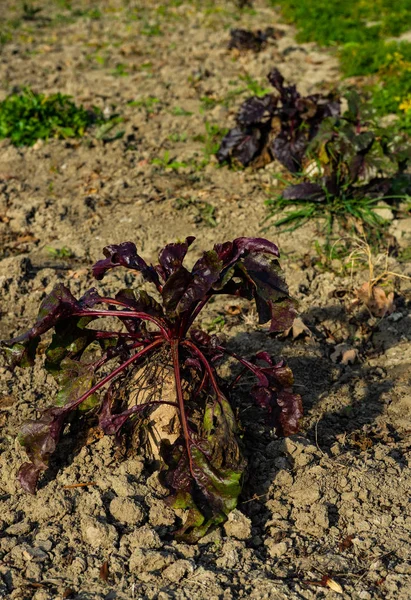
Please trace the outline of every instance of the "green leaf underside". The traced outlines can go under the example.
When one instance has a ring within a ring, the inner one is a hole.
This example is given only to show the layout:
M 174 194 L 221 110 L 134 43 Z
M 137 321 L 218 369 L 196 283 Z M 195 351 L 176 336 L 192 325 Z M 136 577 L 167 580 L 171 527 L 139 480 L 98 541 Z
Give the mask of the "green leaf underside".
M 189 463 L 188 452 L 181 439 L 177 440 L 173 447 L 167 450 L 168 458 L 168 470 L 165 474 L 165 479 L 172 492 L 169 502 L 172 507 L 184 509 L 186 513 L 184 523 L 176 534 L 180 538 L 192 543 L 196 542 L 211 528 L 224 521 L 229 513 L 236 507 L 242 485 L 245 463 L 240 451 L 236 434 L 236 426 L 234 416 L 227 400 L 221 395 L 213 404 L 206 407 L 204 414 L 202 432 L 198 435 L 193 434 L 189 446 L 191 461 L 191 474 Z

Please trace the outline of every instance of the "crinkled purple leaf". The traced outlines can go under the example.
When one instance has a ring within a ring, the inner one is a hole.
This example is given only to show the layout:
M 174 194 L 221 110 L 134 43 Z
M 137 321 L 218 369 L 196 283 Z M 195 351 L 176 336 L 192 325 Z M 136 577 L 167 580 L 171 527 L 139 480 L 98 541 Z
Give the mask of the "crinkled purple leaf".
M 281 91 L 284 86 L 284 78 L 280 72 L 277 68 L 273 68 L 270 72 L 267 77 L 272 86 L 276 89 L 281 92 Z
M 288 436 L 298 433 L 300 421 L 303 415 L 303 412 L 301 396 L 290 391 L 286 390 L 283 390 L 278 393 L 277 402 L 279 408 L 275 417 L 277 424 L 277 430 L 279 435 Z
M 219 162 L 229 161 L 235 159 L 244 166 L 247 166 L 251 162 L 261 149 L 261 133 L 258 128 L 247 127 L 247 128 L 236 127 L 230 130 L 223 139 L 220 147 L 216 155 Z
M 295 173 L 301 170 L 301 165 L 303 156 L 308 145 L 308 141 L 305 131 L 296 132 L 290 135 L 287 130 L 284 130 L 273 140 L 270 146 L 271 151 L 274 157 L 291 172 Z
M 257 384 L 252 388 L 251 393 L 258 406 L 266 409 L 272 423 L 276 429 L 278 434 L 286 436 L 299 432 L 299 423 L 303 415 L 301 396 L 292 392 L 292 387 L 294 380 L 291 369 L 282 361 L 275 364 L 271 357 L 265 352 L 259 352 L 256 357 L 269 365 L 266 367 L 253 366 L 253 373 L 257 378 Z
M 165 281 L 182 266 L 183 262 L 188 250 L 189 246 L 194 242 L 195 238 L 194 236 L 187 237 L 185 242 L 167 244 L 161 251 L 159 255 L 159 263 L 161 264 L 156 267 L 157 272 L 159 272 L 163 279 Z
M 137 248 L 133 242 L 122 242 L 124 243 L 106 246 L 102 251 L 107 258 L 97 262 L 93 267 L 93 275 L 98 280 L 102 279 L 108 270 L 121 266 L 133 270 L 140 272 L 145 279 L 153 283 L 157 286 L 159 283 L 158 275 L 154 268 L 150 266 L 141 258 L 137 252 Z
M 122 302 L 132 309 L 137 312 L 141 312 L 154 317 L 161 318 L 165 316 L 161 304 L 145 291 L 143 290 L 134 291 L 128 288 L 118 292 L 115 297 L 118 300 Z
M 282 193 L 282 198 L 289 200 L 297 200 L 318 201 L 318 202 L 326 200 L 326 192 L 322 186 L 316 183 L 308 182 L 298 184 L 289 186 Z
M 69 317 L 79 308 L 78 301 L 64 285 L 58 284 L 46 298 L 41 303 L 37 319 L 35 325 L 27 332 L 8 341 L 1 341 L 2 349 L 12 369 L 17 365 L 24 366 L 33 365 L 35 353 L 41 335 L 56 325 L 59 321 Z
M 214 250 L 210 251 L 204 252 L 202 257 L 196 262 L 191 272 L 191 281 L 184 292 L 179 301 L 176 310 L 179 315 L 189 310 L 200 300 L 205 298 L 215 282 L 219 279 L 223 264 Z
M 163 305 L 167 315 L 175 316 L 176 309 L 186 290 L 193 280 L 190 272 L 184 267 L 182 266 L 174 272 L 167 280 L 163 287 L 162 292 Z
M 22 446 L 24 446 L 31 463 L 24 463 L 19 471 L 18 478 L 22 487 L 29 493 L 34 494 L 38 479 L 41 472 L 47 469 L 50 457 L 54 452 L 62 430 L 67 413 L 64 408 L 52 408 L 45 411 L 39 419 L 27 421 L 22 427 L 18 438 Z
M 278 99 L 272 94 L 268 94 L 262 97 L 252 97 L 246 100 L 240 107 L 238 114 L 236 118 L 239 125 L 245 127 L 265 122 L 273 117 L 277 105 Z
M 277 260 L 272 260 L 264 255 L 279 256 L 279 252 L 277 246 L 271 242 L 262 238 L 238 238 L 231 243 L 215 245 L 215 249 L 224 265 L 220 278 L 212 287 L 219 293 L 227 293 L 255 300 L 260 322 L 265 323 L 271 319 L 270 331 L 275 332 L 283 331 L 291 326 L 296 314 L 295 301 L 290 298 L 283 274 Z M 241 282 L 234 282 L 233 277 Z
M 190 329 L 190 336 L 193 341 L 204 353 L 207 357 L 207 359 L 214 363 L 216 361 L 224 355 L 220 349 L 220 341 L 216 334 L 211 335 L 199 329 Z

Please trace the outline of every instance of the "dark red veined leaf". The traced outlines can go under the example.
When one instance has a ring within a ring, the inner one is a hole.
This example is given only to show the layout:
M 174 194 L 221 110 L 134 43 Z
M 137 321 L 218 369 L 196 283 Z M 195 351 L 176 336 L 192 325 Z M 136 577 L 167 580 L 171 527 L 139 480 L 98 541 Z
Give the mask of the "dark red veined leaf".
M 291 172 L 295 173 L 301 170 L 302 159 L 308 145 L 308 141 L 305 131 L 296 132 L 291 134 L 286 130 L 284 130 L 272 141 L 270 148 L 273 156 Z
M 225 244 L 215 246 L 218 255 L 222 258 L 224 265 L 220 278 L 213 287 L 218 293 L 229 293 L 255 300 L 260 323 L 265 323 L 271 320 L 270 331 L 275 332 L 283 331 L 291 326 L 296 314 L 296 302 L 290 298 L 283 273 L 277 260 L 270 259 L 265 255 L 280 256 L 276 245 L 262 238 L 237 238 L 231 245 Z M 233 276 L 242 282 L 233 284 Z
M 316 183 L 308 182 L 298 184 L 287 187 L 282 193 L 282 198 L 290 200 L 297 200 L 318 201 L 322 201 L 326 199 L 326 190 L 320 185 Z
M 292 387 L 294 380 L 291 369 L 282 361 L 277 363 L 265 352 L 261 352 L 256 355 L 256 358 L 265 362 L 269 366 L 261 367 L 250 363 L 253 374 L 257 377 L 257 384 L 252 388 L 251 393 L 258 406 L 266 409 L 271 422 L 279 435 L 287 436 L 298 432 L 299 428 L 299 423 L 303 414 L 301 396 L 292 392 Z
M 67 318 L 75 312 L 79 307 L 78 301 L 64 285 L 58 284 L 46 298 L 41 303 L 37 319 L 35 325 L 27 332 L 19 336 L 8 341 L 2 341 L 1 346 L 11 368 L 18 366 L 31 366 L 34 362 L 35 352 L 41 336 L 43 334 L 53 327 L 61 320 Z
M 169 276 L 163 287 L 162 292 L 163 305 L 167 315 L 174 316 L 176 312 L 179 303 L 188 287 L 192 282 L 192 275 L 185 267 L 181 266 L 173 274 Z
M 194 242 L 195 238 L 194 236 L 187 237 L 185 242 L 168 244 L 162 249 L 159 255 L 159 264 L 156 269 L 165 281 L 182 266 L 183 261 L 187 253 L 189 246 Z
M 262 97 L 252 97 L 242 103 L 237 116 L 237 121 L 240 126 L 250 126 L 259 123 L 263 123 L 273 117 L 278 100 L 279 99 L 272 94 L 268 94 Z
M 121 290 L 116 294 L 115 298 L 123 303 L 135 311 L 144 313 L 156 317 L 160 318 L 164 317 L 164 313 L 162 307 L 158 301 L 156 300 L 144 290 L 135 291 L 127 288 L 128 289 Z
M 159 286 L 158 274 L 155 269 L 147 264 L 138 254 L 136 246 L 133 242 L 124 242 L 107 246 L 102 250 L 106 258 L 97 262 L 93 267 L 93 274 L 96 279 L 101 280 L 108 270 L 120 266 L 140 272 L 145 279 Z
M 213 251 L 204 252 L 202 257 L 196 262 L 191 272 L 192 279 L 181 297 L 177 306 L 177 313 L 181 314 L 189 310 L 200 300 L 204 299 L 207 295 L 214 283 L 219 279 L 223 264 L 219 258 L 217 252 Z
M 246 167 L 251 162 L 261 149 L 261 134 L 258 128 L 246 127 L 247 128 L 235 127 L 224 136 L 219 149 L 216 155 L 220 163 L 234 159 Z

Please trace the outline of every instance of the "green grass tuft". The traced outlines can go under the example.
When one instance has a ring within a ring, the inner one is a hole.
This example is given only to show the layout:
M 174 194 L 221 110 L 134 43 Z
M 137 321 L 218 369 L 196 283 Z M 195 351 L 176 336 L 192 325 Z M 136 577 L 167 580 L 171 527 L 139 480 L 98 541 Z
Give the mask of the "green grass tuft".
M 86 109 L 82 106 L 76 106 L 70 97 L 59 93 L 49 96 L 35 93 L 29 89 L 25 89 L 21 94 L 12 94 L 0 103 L 0 139 L 9 137 L 15 146 L 32 146 L 38 139 L 63 138 L 70 138 L 83 136 L 87 128 L 96 123 L 100 123 L 104 121 L 101 111 L 95 108 L 91 111 Z

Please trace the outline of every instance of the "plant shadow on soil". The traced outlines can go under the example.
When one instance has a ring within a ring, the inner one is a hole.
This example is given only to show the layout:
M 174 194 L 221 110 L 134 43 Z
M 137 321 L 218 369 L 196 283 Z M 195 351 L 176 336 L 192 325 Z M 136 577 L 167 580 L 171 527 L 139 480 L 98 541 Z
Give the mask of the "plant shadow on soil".
M 383 414 L 390 392 L 395 386 L 395 379 L 389 376 L 386 369 L 378 366 L 368 366 L 363 362 L 352 365 L 336 364 L 328 357 L 334 347 L 326 343 L 319 329 L 310 325 L 313 335 L 310 341 L 268 339 L 264 347 L 278 359 L 284 357 L 293 372 L 295 381 L 294 390 L 302 394 L 304 415 L 300 433 L 322 452 L 327 453 L 340 436 L 350 437 L 374 429 L 378 417 Z M 250 406 L 251 402 L 247 397 L 247 389 L 239 390 L 239 412 L 245 416 L 241 419 L 244 430 L 243 440 L 246 454 L 249 461 L 249 472 L 253 474 L 246 483 L 242 498 L 265 496 L 272 482 L 272 469 L 264 474 L 269 476 L 262 479 L 256 472 L 258 465 L 253 464 L 253 456 L 256 451 L 264 457 L 267 445 L 274 439 L 269 425 L 264 419 L 263 410 Z M 376 351 L 380 354 L 397 345 L 401 336 L 411 340 L 411 319 L 409 315 L 401 320 L 401 331 L 392 323 L 394 332 L 382 331 L 384 342 Z M 310 323 L 321 310 L 322 320 L 347 321 L 347 313 L 337 305 L 310 309 L 301 315 L 305 323 Z M 251 348 L 256 352 L 262 349 L 261 332 L 247 333 L 247 351 Z M 244 343 L 244 333 L 230 339 L 230 346 L 240 353 Z M 391 424 L 386 424 L 389 435 L 398 441 L 402 437 Z M 386 330 L 386 325 L 382 319 L 371 334 L 381 333 L 380 325 Z M 400 456 L 395 455 L 395 459 L 401 467 L 404 463 Z M 232 376 L 238 375 L 238 368 L 234 366 Z

